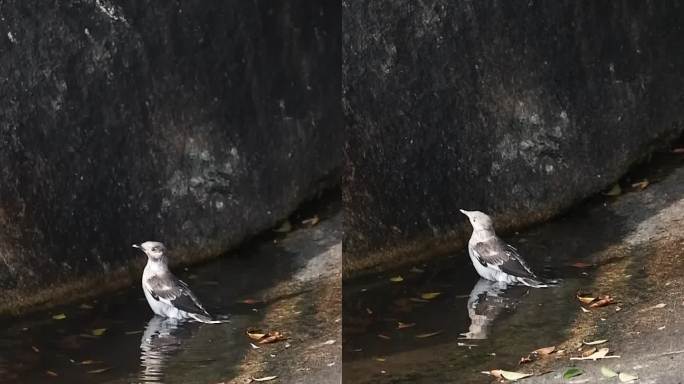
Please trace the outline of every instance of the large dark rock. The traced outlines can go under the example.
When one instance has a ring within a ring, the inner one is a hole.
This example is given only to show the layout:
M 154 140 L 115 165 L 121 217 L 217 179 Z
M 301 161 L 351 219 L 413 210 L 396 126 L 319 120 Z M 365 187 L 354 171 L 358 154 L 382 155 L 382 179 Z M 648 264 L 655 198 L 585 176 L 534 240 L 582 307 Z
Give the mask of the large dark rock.
M 343 91 L 348 139 L 343 197 L 346 204 L 345 267 L 348 271 L 398 260 L 453 250 L 461 246 L 469 230 L 459 208 L 484 210 L 495 215 L 499 229 L 512 229 L 544 220 L 615 182 L 633 164 L 661 144 L 682 132 L 684 117 L 684 7 L 679 1 L 601 2 L 556 1 L 552 2 L 460 1 L 436 0 L 422 1 L 345 1 L 343 5 Z
M 166 242 L 178 260 L 193 261 L 220 254 L 249 236 L 270 227 L 327 184 L 336 184 L 342 162 L 342 117 L 340 105 L 340 6 L 334 2 L 273 1 L 219 1 L 87 0 L 81 1 L 5 0 L 0 3 L 0 269 L 0 313 L 19 299 L 22 305 L 48 300 L 73 288 L 91 286 L 82 280 L 107 282 L 128 277 L 125 266 L 134 258 L 143 259 L 129 244 L 154 238 Z

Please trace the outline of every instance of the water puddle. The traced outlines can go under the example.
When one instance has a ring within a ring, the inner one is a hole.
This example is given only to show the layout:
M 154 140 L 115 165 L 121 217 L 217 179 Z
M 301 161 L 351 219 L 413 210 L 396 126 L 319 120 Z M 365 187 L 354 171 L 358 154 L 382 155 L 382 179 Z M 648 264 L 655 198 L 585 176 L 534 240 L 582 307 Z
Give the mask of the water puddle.
M 326 252 L 341 245 L 341 217 L 338 203 L 329 204 L 317 213 L 322 221 L 313 228 L 296 230 L 286 235 L 266 236 L 229 255 L 190 269 L 174 270 L 178 277 L 187 282 L 209 311 L 214 315 L 231 314 L 230 322 L 222 324 L 181 323 L 153 316 L 139 285 L 93 300 L 57 307 L 18 318 L 0 320 L 0 382 L 43 383 L 47 382 L 96 383 L 211 383 L 224 381 L 239 376 L 245 365 L 253 361 L 258 365 L 263 365 L 262 361 L 278 354 L 280 361 L 297 360 L 297 344 L 303 344 L 327 333 L 326 327 L 340 327 L 320 322 L 318 315 L 319 309 L 310 298 L 311 291 L 317 288 L 315 265 L 339 261 L 339 257 L 331 260 Z M 253 348 L 245 334 L 247 328 L 262 326 L 286 333 L 289 341 Z
M 620 205 L 619 199 L 604 197 L 594 198 L 559 219 L 506 238 L 542 276 L 561 279 L 560 286 L 543 289 L 536 289 L 518 286 L 506 287 L 479 279 L 465 251 L 434 261 L 370 275 L 361 276 L 345 281 L 343 307 L 345 337 L 343 351 L 345 383 L 431 383 L 440 382 L 481 383 L 490 380 L 480 372 L 495 369 L 519 370 L 518 361 L 532 351 L 543 347 L 559 345 L 578 333 L 583 314 L 576 296 L 576 292 L 597 287 L 595 279 L 599 268 L 604 281 L 598 282 L 601 287 L 623 299 L 626 305 L 644 300 L 649 291 L 648 275 L 638 260 L 646 260 L 658 249 L 648 249 L 629 243 L 646 232 L 643 223 L 648 223 L 682 196 L 664 193 L 660 197 L 644 199 L 648 205 L 627 197 L 627 204 Z M 665 179 L 675 168 L 670 162 L 650 173 Z M 584 334 L 591 335 L 602 328 L 593 326 Z M 632 188 L 627 193 L 651 193 Z M 674 163 L 681 168 L 681 159 Z

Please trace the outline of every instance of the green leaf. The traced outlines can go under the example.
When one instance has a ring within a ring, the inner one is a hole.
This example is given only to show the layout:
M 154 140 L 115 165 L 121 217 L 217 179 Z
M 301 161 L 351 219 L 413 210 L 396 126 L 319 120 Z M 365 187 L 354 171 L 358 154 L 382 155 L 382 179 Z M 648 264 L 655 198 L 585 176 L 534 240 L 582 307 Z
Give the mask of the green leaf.
M 604 377 L 606 377 L 610 378 L 618 376 L 618 373 L 617 373 L 609 368 L 605 367 L 601 367 L 601 372 Z
M 52 318 L 55 320 L 61 320 L 66 319 L 66 315 L 64 313 L 60 313 L 60 314 L 53 315 Z
M 622 382 L 630 382 L 638 379 L 639 378 L 635 375 L 630 374 L 623 372 L 621 372 L 618 376 L 619 380 Z
M 567 380 L 572 378 L 583 374 L 585 372 L 584 371 L 578 368 L 570 368 L 566 370 L 563 375 L 563 379 L 565 379 Z
M 422 299 L 429 300 L 433 299 L 437 297 L 442 293 L 440 292 L 429 292 L 427 293 L 423 293 L 421 296 Z
M 99 328 L 97 329 L 93 329 L 91 333 L 95 336 L 100 336 L 104 334 L 107 330 L 106 328 Z

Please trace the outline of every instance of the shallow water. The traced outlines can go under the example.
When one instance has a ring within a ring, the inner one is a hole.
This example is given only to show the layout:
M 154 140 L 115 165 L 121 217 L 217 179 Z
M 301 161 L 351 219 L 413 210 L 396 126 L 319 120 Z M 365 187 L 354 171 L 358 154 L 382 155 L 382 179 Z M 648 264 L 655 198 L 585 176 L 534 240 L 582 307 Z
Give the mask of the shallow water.
M 582 314 L 575 293 L 592 286 L 597 268 L 621 271 L 609 285 L 610 292 L 622 297 L 626 304 L 639 300 L 650 291 L 648 277 L 638 261 L 648 258 L 658 249 L 623 246 L 638 233 L 638 223 L 647 220 L 670 205 L 680 195 L 661 195 L 647 205 L 631 204 L 638 208 L 621 214 L 609 207 L 620 199 L 599 196 L 578 207 L 563 217 L 507 238 L 541 276 L 561 279 L 559 286 L 542 289 L 515 286 L 506 288 L 479 279 L 465 250 L 443 259 L 352 279 L 344 283 L 343 315 L 344 319 L 343 372 L 345 383 L 480 383 L 492 380 L 480 372 L 495 369 L 519 370 L 518 361 L 532 350 L 562 343 L 572 334 Z M 652 181 L 665 177 L 676 167 L 683 166 L 681 158 L 647 173 Z M 631 176 L 639 180 L 646 171 L 640 170 L 641 174 Z M 589 268 L 579 262 L 595 265 Z M 629 189 L 627 193 L 641 193 Z
M 316 317 L 316 306 L 304 305 L 295 309 L 296 325 L 289 324 L 287 329 L 272 319 L 271 313 L 282 301 L 311 303 L 307 289 L 290 289 L 282 297 L 277 293 L 264 294 L 272 287 L 288 287 L 293 280 L 297 285 L 308 278 L 300 276 L 311 268 L 312 255 L 340 244 L 340 220 L 338 204 L 329 204 L 320 214 L 323 220 L 312 232 L 319 231 L 321 235 L 312 239 L 305 229 L 281 236 L 267 236 L 227 256 L 196 267 L 174 271 L 178 277 L 187 282 L 209 311 L 215 315 L 231 315 L 229 322 L 222 324 L 181 323 L 153 316 L 138 285 L 95 300 L 57 307 L 20 318 L 0 320 L 0 382 L 43 383 L 47 382 L 82 383 L 215 383 L 236 377 L 241 365 L 257 352 L 263 354 L 282 352 L 286 344 L 281 342 L 257 351 L 252 349 L 244 332 L 269 317 L 269 325 L 290 335 L 321 333 L 322 324 Z M 298 244 L 308 247 L 308 251 L 300 254 Z M 65 319 L 57 320 L 52 317 L 64 313 Z M 298 340 L 292 340 L 293 350 Z

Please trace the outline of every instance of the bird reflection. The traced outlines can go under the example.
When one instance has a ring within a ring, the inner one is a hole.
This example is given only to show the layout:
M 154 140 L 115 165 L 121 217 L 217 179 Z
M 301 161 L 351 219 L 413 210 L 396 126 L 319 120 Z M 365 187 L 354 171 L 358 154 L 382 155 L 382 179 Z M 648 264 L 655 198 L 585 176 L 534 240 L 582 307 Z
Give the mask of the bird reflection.
M 481 278 L 475 285 L 470 293 L 467 305 L 468 312 L 471 322 L 468 332 L 460 334 L 467 339 L 486 339 L 492 323 L 505 307 L 509 307 L 513 300 L 502 295 L 507 287 L 506 283 L 487 280 Z
M 180 321 L 175 319 L 164 318 L 159 316 L 154 316 L 148 323 L 143 334 L 140 345 L 141 355 L 140 355 L 142 370 L 140 377 L 141 382 L 160 382 L 163 378 L 164 368 L 169 357 L 181 348 L 181 340 L 178 334 Z

